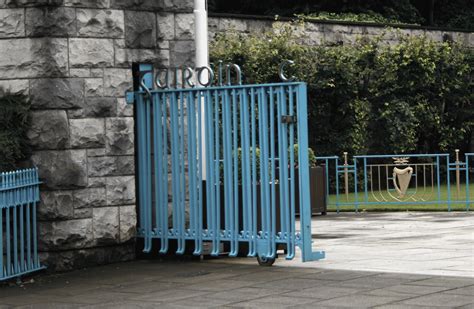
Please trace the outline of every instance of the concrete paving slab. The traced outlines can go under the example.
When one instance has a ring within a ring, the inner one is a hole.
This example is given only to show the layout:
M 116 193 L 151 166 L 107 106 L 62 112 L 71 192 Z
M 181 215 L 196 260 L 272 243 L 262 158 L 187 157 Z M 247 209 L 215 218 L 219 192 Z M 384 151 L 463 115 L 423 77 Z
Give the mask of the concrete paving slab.
M 435 307 L 438 306 L 447 306 L 452 308 L 465 305 L 472 304 L 474 300 L 474 296 L 470 296 L 450 294 L 441 293 L 432 294 L 421 296 L 402 301 L 399 303 L 402 304 L 412 305 L 429 306 Z

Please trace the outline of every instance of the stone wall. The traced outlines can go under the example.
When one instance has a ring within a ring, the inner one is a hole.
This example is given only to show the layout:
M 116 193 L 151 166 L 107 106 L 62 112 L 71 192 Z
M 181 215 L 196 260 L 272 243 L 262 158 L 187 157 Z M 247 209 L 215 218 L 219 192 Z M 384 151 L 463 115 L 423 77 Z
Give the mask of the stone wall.
M 33 109 L 31 116 L 32 127 L 28 135 L 33 148 L 32 163 L 38 166 L 43 184 L 41 192 L 42 201 L 39 207 L 39 247 L 43 262 L 52 270 L 62 270 L 94 264 L 130 259 L 134 258 L 134 238 L 136 225 L 133 106 L 125 105 L 124 92 L 132 87 L 131 66 L 133 62 L 146 62 L 164 66 L 190 64 L 194 59 L 192 0 L 0 0 L 0 87 L 16 93 L 25 93 L 31 97 Z
M 301 36 L 303 43 L 310 45 L 335 44 L 350 44 L 355 42 L 358 37 L 374 37 L 385 33 L 385 41 L 389 42 L 396 42 L 396 32 L 382 26 L 371 26 L 360 24 L 343 22 L 339 23 L 328 21 L 322 22 L 307 22 L 302 26 L 295 27 L 297 34 Z M 289 21 L 276 21 L 272 18 L 240 17 L 231 15 L 227 16 L 216 14 L 209 17 L 209 36 L 211 40 L 219 33 L 224 33 L 232 29 L 236 32 L 241 33 L 261 33 L 279 27 Z M 445 31 L 413 26 L 411 27 L 404 26 L 398 30 L 401 34 L 410 35 L 424 35 L 436 41 L 453 40 L 469 47 L 474 48 L 474 33 L 466 31 L 466 32 Z

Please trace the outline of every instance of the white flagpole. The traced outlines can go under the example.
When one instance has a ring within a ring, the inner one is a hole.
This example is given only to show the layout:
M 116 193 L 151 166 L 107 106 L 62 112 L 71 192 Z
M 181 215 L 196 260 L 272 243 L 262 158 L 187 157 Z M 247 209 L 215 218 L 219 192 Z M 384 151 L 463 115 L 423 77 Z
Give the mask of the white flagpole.
M 194 0 L 195 31 L 195 41 L 196 53 L 195 64 L 196 68 L 205 67 L 209 67 L 208 35 L 208 28 L 207 13 L 206 0 Z M 203 181 L 207 179 L 206 168 L 206 152 L 205 145 L 206 147 L 205 126 L 205 116 L 204 101 L 202 98 L 200 103 L 201 123 L 201 148 L 202 160 L 201 164 Z M 207 74 L 202 74 L 201 80 L 205 85 L 208 81 L 208 77 Z

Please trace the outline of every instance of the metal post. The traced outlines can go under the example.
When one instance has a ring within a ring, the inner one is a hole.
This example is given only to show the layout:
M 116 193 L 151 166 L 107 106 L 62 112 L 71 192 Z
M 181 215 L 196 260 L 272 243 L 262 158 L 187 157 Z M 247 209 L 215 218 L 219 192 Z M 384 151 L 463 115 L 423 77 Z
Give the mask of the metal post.
M 348 167 L 347 169 L 348 163 L 348 152 L 345 152 L 343 153 L 344 157 L 344 172 L 345 190 L 346 200 L 348 203 L 349 199 L 349 186 L 348 171 Z
M 455 160 L 456 166 L 456 178 L 457 194 L 457 198 L 460 199 L 460 179 L 460 168 L 459 151 L 460 151 L 459 149 L 455 149 L 455 153 L 456 161 Z

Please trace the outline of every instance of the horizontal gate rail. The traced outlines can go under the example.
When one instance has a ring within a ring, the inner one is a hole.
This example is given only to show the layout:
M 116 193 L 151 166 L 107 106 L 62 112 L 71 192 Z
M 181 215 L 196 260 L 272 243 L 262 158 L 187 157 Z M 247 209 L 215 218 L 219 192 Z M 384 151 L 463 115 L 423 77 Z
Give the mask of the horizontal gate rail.
M 191 247 L 195 255 L 203 255 L 204 247 L 209 248 L 211 256 L 227 252 L 231 256 L 244 255 L 270 259 L 275 258 L 278 250 L 285 249 L 287 259 L 295 258 L 295 246 L 301 247 L 303 260 L 312 260 L 322 258 L 324 253 L 312 251 L 307 140 L 306 84 L 294 82 L 257 85 L 241 85 L 178 89 L 153 89 L 152 74 L 143 74 L 142 89 L 127 95 L 127 102 L 136 104 L 136 122 L 137 126 L 139 221 L 138 236 L 144 238 L 144 252 L 151 252 L 154 239 L 159 240 L 160 253 L 168 253 L 171 239 L 176 245 L 176 254 L 183 254 Z M 297 231 L 295 209 L 298 200 L 302 210 L 301 229 Z M 142 66 L 143 72 L 152 72 L 152 67 Z M 293 150 L 295 143 L 299 145 L 297 155 Z
M 1 225 L 0 232 L 0 281 L 9 279 L 30 273 L 45 268 L 40 265 L 38 254 L 37 235 L 37 219 L 36 217 L 37 205 L 40 199 L 39 194 L 39 185 L 38 170 L 34 168 L 0 174 L 0 221 Z
M 454 161 L 449 154 L 394 154 L 372 155 L 356 155 L 352 157 L 352 163 L 349 163 L 348 154 L 344 153 L 342 160 L 337 156 L 316 157 L 317 163 L 325 165 L 326 177 L 326 193 L 329 206 L 333 206 L 337 212 L 349 207 L 358 212 L 361 206 L 393 205 L 433 205 L 451 211 L 454 205 L 464 205 L 464 209 L 468 211 L 474 202 L 472 177 L 474 170 L 473 153 L 466 153 L 462 162 L 459 150 L 456 149 Z

